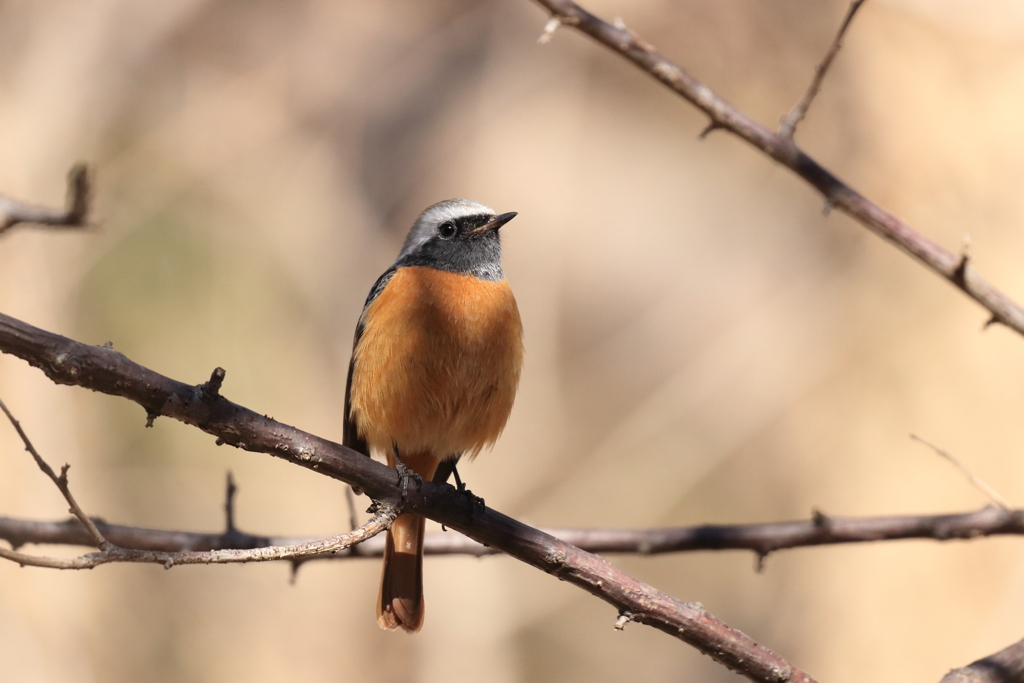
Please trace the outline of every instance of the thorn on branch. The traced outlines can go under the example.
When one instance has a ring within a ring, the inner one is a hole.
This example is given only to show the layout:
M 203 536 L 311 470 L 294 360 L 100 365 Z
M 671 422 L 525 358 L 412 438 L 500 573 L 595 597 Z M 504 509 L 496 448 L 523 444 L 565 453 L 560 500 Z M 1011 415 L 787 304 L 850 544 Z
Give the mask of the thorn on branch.
M 68 192 L 66 204 L 67 212 L 66 211 L 67 225 L 80 226 L 87 224 L 92 192 L 90 173 L 87 165 L 83 163 L 78 163 L 69 171 L 68 180 Z
M 756 551 L 755 564 L 755 573 L 760 574 L 764 572 L 766 561 L 771 551 L 765 550 Z
M 812 509 L 812 519 L 814 526 L 818 529 L 828 529 L 831 525 L 831 518 L 820 510 L 815 508 L 816 509 Z
M 831 199 L 826 199 L 822 209 L 823 216 L 828 216 L 836 206 L 835 202 Z
M 998 315 L 993 313 L 989 319 L 985 322 L 982 329 L 987 330 L 991 326 L 997 324 L 1003 324 L 1003 322 Z
M 966 285 L 965 273 L 970 259 L 969 255 L 965 250 L 960 256 L 958 263 L 952 274 L 952 281 L 959 287 L 963 289 Z
M 714 120 L 711 120 L 707 125 L 698 135 L 698 139 L 702 140 L 706 139 L 708 135 L 716 130 L 724 128 L 721 124 Z
M 234 505 L 234 501 L 237 491 L 237 487 L 234 482 L 232 473 L 229 471 L 226 478 L 226 489 L 224 509 L 225 515 L 225 535 L 228 536 L 238 533 L 235 524 Z
M 558 17 L 552 16 L 546 24 L 542 32 L 537 41 L 538 43 L 543 45 L 549 43 L 553 37 L 555 32 L 561 26 L 561 21 Z
M 147 415 L 145 427 L 148 428 L 153 428 L 154 424 L 156 418 L 159 417 L 159 412 L 147 409 Z
M 226 371 L 222 367 L 217 367 L 213 371 L 209 380 L 205 383 L 199 386 L 199 390 L 203 401 L 207 402 L 211 402 L 215 400 L 219 397 L 219 393 L 226 375 Z
M 614 625 L 615 630 L 619 631 L 623 631 L 628 622 L 635 621 L 636 617 L 634 614 L 628 611 L 620 611 L 617 619 Z

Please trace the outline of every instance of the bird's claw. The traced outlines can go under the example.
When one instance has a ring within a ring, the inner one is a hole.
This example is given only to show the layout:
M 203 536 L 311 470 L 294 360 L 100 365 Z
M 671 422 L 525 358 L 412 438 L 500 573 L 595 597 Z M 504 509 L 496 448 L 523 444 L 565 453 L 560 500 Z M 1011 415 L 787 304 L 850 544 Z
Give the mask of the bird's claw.
M 471 513 L 478 509 L 482 511 L 486 506 L 483 498 L 475 495 L 468 489 L 466 485 L 461 479 L 458 473 L 457 467 L 453 465 L 452 470 L 456 483 L 456 489 L 459 494 L 467 496 L 471 502 Z
M 422 487 L 422 477 L 403 463 L 396 447 L 393 450 L 395 461 L 395 468 L 398 474 L 398 479 L 396 483 L 402 488 L 401 500 L 403 504 L 408 500 L 409 480 L 416 481 L 417 491 Z

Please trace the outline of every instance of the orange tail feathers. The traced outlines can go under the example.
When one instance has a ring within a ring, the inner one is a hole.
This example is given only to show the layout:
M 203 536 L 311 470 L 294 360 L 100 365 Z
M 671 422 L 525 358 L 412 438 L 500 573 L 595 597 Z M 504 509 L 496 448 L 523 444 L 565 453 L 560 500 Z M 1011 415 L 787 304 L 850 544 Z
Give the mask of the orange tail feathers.
M 425 608 L 423 597 L 422 567 L 423 563 L 423 539 L 425 527 L 425 517 L 412 513 L 404 513 L 396 519 L 387 533 L 382 576 L 377 611 L 377 621 L 382 629 L 394 630 L 400 627 L 410 633 L 419 631 L 423 623 Z
M 381 628 L 388 630 L 400 628 L 410 633 L 418 632 L 423 624 L 425 609 L 423 594 L 423 541 L 425 530 L 425 518 L 415 513 L 405 513 L 398 516 L 387 533 L 382 576 L 377 611 L 377 621 Z M 403 464 L 427 481 L 431 480 L 441 459 L 428 452 L 402 454 Z M 396 465 L 393 454 L 388 453 L 388 463 L 392 468 Z

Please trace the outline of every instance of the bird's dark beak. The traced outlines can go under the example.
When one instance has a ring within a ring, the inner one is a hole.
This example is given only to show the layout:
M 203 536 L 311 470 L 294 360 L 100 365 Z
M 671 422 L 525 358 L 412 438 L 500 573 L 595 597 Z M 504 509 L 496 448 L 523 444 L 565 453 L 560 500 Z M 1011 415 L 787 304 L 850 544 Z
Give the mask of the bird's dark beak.
M 517 212 L 508 212 L 495 217 L 489 222 L 473 230 L 470 234 L 477 235 L 497 230 L 517 216 Z

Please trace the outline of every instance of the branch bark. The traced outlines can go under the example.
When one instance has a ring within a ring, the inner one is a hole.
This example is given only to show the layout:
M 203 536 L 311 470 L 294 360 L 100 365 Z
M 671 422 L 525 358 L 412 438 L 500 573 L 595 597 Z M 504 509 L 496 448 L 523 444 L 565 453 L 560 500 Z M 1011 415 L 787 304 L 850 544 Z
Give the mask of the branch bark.
M 613 25 L 592 14 L 570 0 L 534 0 L 562 25 L 574 28 L 623 57 L 701 110 L 709 117 L 710 123 L 702 135 L 718 129 L 730 132 L 797 174 L 824 196 L 827 208 L 837 208 L 876 234 L 892 243 L 973 299 L 991 314 L 990 323 L 999 322 L 1024 335 L 1024 309 L 980 275 L 969 263 L 966 255 L 957 256 L 932 241 L 846 184 L 800 149 L 790 136 L 770 130 L 715 93 L 706 85 L 658 52 L 637 34 L 618 21 Z
M 54 383 L 80 386 L 137 402 L 146 410 L 148 421 L 166 415 L 216 436 L 217 440 L 245 450 L 269 454 L 359 488 L 373 499 L 401 509 L 413 510 L 589 592 L 617 608 L 623 620 L 645 623 L 688 643 L 720 663 L 754 681 L 811 683 L 814 679 L 777 654 L 719 620 L 697 603 L 686 603 L 632 577 L 604 559 L 488 508 L 481 508 L 472 497 L 457 492 L 453 486 L 426 482 L 408 489 L 405 501 L 393 469 L 342 446 L 276 421 L 225 399 L 208 384 L 193 386 L 174 380 L 133 362 L 113 349 L 86 345 L 0 314 L 0 351 L 15 355 L 43 371 Z
M 861 517 L 832 517 L 817 513 L 813 519 L 762 524 L 712 525 L 655 529 L 547 529 L 543 531 L 588 552 L 651 555 L 693 551 L 750 550 L 762 558 L 776 551 L 811 546 L 923 539 L 939 541 L 966 540 L 999 535 L 1024 535 L 1024 510 L 1005 511 L 996 506 L 989 506 L 977 511 L 953 514 Z M 233 527 L 222 533 L 209 533 L 161 530 L 111 524 L 99 519 L 92 520 L 107 540 L 121 547 L 170 552 L 291 546 L 312 540 L 298 537 L 276 537 L 245 533 Z M 95 542 L 76 518 L 60 521 L 39 521 L 0 516 L 0 538 L 17 548 L 25 544 L 49 544 L 95 546 Z M 457 533 L 431 533 L 424 538 L 424 553 L 430 555 L 466 555 L 480 557 L 501 552 Z M 305 559 L 377 558 L 383 554 L 383 538 L 373 538 L 352 547 L 345 553 L 313 556 Z
M 1024 639 L 994 654 L 978 660 L 967 666 L 950 671 L 939 683 L 1021 683 L 1024 679 Z

